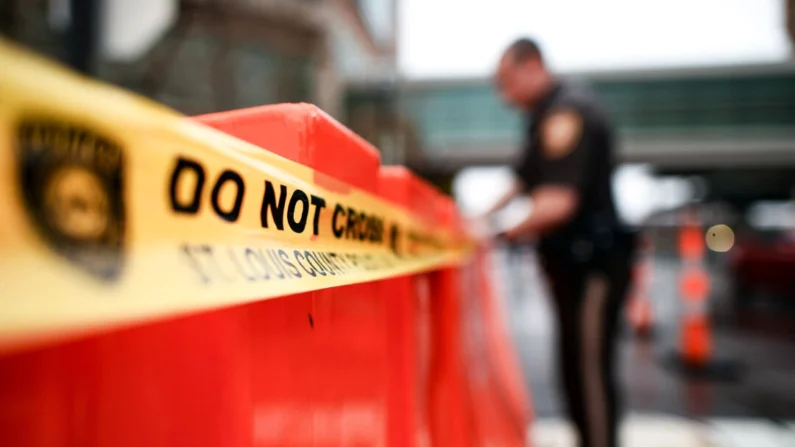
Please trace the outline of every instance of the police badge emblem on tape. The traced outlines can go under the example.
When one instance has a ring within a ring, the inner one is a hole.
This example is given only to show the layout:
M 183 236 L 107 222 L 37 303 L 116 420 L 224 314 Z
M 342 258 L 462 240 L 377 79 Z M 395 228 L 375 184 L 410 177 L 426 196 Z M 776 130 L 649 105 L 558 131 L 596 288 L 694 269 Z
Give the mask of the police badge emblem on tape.
M 320 172 L 203 125 L 129 93 L 76 76 L 0 40 L 0 92 L 0 195 L 9 207 L 0 230 L 0 349 L 81 331 L 322 289 L 376 280 L 460 264 L 469 258 L 473 244 L 457 228 L 428 221 L 367 191 L 319 180 Z
M 123 193 L 123 155 L 121 146 L 104 136 L 85 128 L 52 119 L 29 118 L 22 121 L 17 130 L 16 149 L 18 154 L 20 190 L 34 228 L 52 249 L 78 267 L 100 279 L 111 281 L 117 278 L 122 270 L 125 231 Z

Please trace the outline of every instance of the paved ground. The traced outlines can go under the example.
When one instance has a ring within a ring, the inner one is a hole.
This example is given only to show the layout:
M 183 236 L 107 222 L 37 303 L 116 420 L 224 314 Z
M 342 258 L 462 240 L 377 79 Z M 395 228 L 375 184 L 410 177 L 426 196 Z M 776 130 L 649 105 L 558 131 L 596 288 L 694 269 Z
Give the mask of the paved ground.
M 758 300 L 759 309 L 738 315 L 732 310 L 727 283 L 718 266 L 712 268 L 713 289 L 710 308 L 713 319 L 713 334 L 716 357 L 738 361 L 744 369 L 738 381 L 712 382 L 688 380 L 663 365 L 662 359 L 674 349 L 678 342 L 678 317 L 680 308 L 677 291 L 678 266 L 675 259 L 655 259 L 653 280 L 650 291 L 656 317 L 655 338 L 644 342 L 636 339 L 626 330 L 622 340 L 620 367 L 627 410 L 633 417 L 625 428 L 626 436 L 637 440 L 637 433 L 654 433 L 656 428 L 678 426 L 681 433 L 697 433 L 701 440 L 709 438 L 711 443 L 694 445 L 795 445 L 795 431 L 790 424 L 795 422 L 795 318 L 791 309 L 773 301 Z M 557 383 L 552 366 L 554 327 L 543 282 L 538 274 L 535 256 L 529 251 L 513 254 L 502 251 L 495 255 L 495 264 L 507 303 L 508 314 L 523 369 L 531 391 L 541 436 L 553 443 L 535 442 L 540 446 L 570 445 L 553 441 L 565 438 Z M 770 434 L 771 443 L 733 444 L 729 441 L 746 432 Z M 692 445 L 683 442 L 639 445 Z M 728 438 L 715 435 L 727 431 L 733 434 Z M 793 441 L 789 444 L 779 442 L 779 438 Z
M 648 414 L 644 415 L 629 415 L 622 427 L 621 440 L 623 445 L 633 447 L 795 447 L 795 424 L 777 424 L 761 419 L 746 419 L 716 418 L 705 421 L 697 421 L 660 414 Z M 574 435 L 570 425 L 559 419 L 541 419 L 535 423 L 528 434 L 534 447 L 575 447 Z

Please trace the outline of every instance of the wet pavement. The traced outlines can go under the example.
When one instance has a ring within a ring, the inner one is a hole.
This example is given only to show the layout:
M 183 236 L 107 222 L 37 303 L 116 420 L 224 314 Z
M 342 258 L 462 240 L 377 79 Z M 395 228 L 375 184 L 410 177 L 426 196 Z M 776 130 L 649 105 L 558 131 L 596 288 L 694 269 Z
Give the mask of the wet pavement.
M 646 415 L 633 415 L 626 418 L 622 425 L 620 435 L 621 445 L 634 447 L 795 447 L 795 424 L 776 424 L 769 421 L 752 419 L 714 418 L 704 421 L 697 421 L 660 414 Z M 560 419 L 543 419 L 535 421 L 528 433 L 529 441 L 533 447 L 575 447 L 575 438 L 571 425 Z
M 627 414 L 633 415 L 628 429 L 637 431 L 638 415 L 647 415 L 641 422 L 652 425 L 668 418 L 678 421 L 698 421 L 711 424 L 713 437 L 717 422 L 726 420 L 743 422 L 750 432 L 761 426 L 768 427 L 775 439 L 792 439 L 794 444 L 782 444 L 777 441 L 768 445 L 795 445 L 795 338 L 795 315 L 790 304 L 758 298 L 756 310 L 738 313 L 732 307 L 730 286 L 717 262 L 710 264 L 711 292 L 709 310 L 711 316 L 714 359 L 733 361 L 741 366 L 739 379 L 732 381 L 713 381 L 689 379 L 668 367 L 663 360 L 675 351 L 679 340 L 679 316 L 682 309 L 678 292 L 678 263 L 675 258 L 653 258 L 653 273 L 648 292 L 654 309 L 655 329 L 653 337 L 647 340 L 637 339 L 625 325 L 621 341 L 620 366 L 624 402 Z M 510 324 L 525 376 L 531 392 L 534 409 L 542 432 L 552 433 L 561 422 L 562 408 L 553 362 L 555 329 L 544 284 L 533 251 L 527 249 L 516 252 L 496 251 L 494 259 L 496 275 L 506 301 L 506 318 Z M 734 433 L 735 426 L 723 424 L 721 430 Z

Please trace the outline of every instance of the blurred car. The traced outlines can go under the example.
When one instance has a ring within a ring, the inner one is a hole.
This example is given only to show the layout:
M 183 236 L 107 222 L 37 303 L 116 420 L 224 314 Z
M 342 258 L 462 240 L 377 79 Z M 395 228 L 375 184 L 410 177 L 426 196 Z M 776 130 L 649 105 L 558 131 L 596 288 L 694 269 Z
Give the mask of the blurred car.
M 729 265 L 735 289 L 736 303 L 743 307 L 749 306 L 755 297 L 760 293 L 770 296 L 785 298 L 795 298 L 795 231 L 790 231 L 777 234 L 767 238 L 759 237 L 748 237 L 738 240 L 735 246 L 731 251 Z

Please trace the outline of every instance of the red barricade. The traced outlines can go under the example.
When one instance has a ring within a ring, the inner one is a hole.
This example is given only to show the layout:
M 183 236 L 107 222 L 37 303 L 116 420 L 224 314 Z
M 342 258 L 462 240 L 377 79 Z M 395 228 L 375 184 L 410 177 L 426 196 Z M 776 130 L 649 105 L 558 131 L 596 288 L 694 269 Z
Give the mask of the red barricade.
M 481 246 L 471 261 L 460 268 L 442 270 L 441 273 L 449 278 L 457 276 L 457 281 L 447 283 L 449 301 L 455 304 L 459 311 L 445 310 L 445 319 L 458 314 L 459 326 L 457 335 L 460 340 L 455 347 L 448 347 L 448 356 L 458 348 L 463 349 L 462 356 L 465 367 L 465 380 L 469 395 L 470 417 L 473 429 L 473 445 L 493 445 L 516 446 L 527 445 L 526 435 L 531 415 L 523 380 L 502 314 L 501 305 L 491 283 L 491 266 L 489 256 L 489 247 Z M 444 212 L 446 224 L 453 227 L 461 227 L 453 201 L 446 197 L 440 209 Z
M 433 349 L 432 342 L 436 337 L 432 331 L 431 310 L 431 294 L 429 273 L 398 277 L 381 282 L 382 292 L 388 301 L 390 310 L 390 346 L 394 354 L 392 358 L 394 377 L 391 394 L 393 398 L 391 408 L 395 417 L 390 421 L 394 429 L 390 438 L 392 445 L 421 446 L 431 443 L 432 414 L 429 405 Z M 399 167 L 383 167 L 380 173 L 380 196 L 409 210 L 430 225 L 438 223 L 435 206 L 437 196 L 436 192 L 421 182 L 406 169 Z
M 510 336 L 507 332 L 508 325 L 503 319 L 505 312 L 490 280 L 492 267 L 489 250 L 483 247 L 478 252 L 474 265 L 470 267 L 474 270 L 473 276 L 478 282 L 475 292 L 468 295 L 469 299 L 477 300 L 480 312 L 473 324 L 482 324 L 486 342 L 484 355 L 485 363 L 490 369 L 491 384 L 489 397 L 496 401 L 498 420 L 502 445 L 526 445 L 526 434 L 532 414 L 528 399 L 528 392 L 515 355 L 515 351 Z
M 413 446 L 522 445 L 529 415 L 525 392 L 481 256 L 464 266 L 305 293 L 120 329 L 66 343 L 0 357 L 0 437 L 3 446 L 106 446 L 379 446 Z M 379 168 L 379 154 L 373 147 L 313 106 L 298 104 L 269 106 L 203 116 L 195 119 L 316 170 L 315 183 L 343 195 L 350 185 L 373 193 L 407 209 L 430 224 L 459 225 L 453 202 L 402 168 Z
M 388 429 L 389 390 L 387 300 L 380 292 L 378 283 L 373 282 L 312 292 L 298 298 L 271 300 L 247 306 L 255 327 L 267 327 L 283 316 L 272 312 L 274 306 L 283 307 L 287 318 L 300 322 L 306 337 L 285 339 L 279 356 L 262 362 L 262 375 L 253 378 L 262 390 L 262 407 L 267 408 L 267 425 L 278 424 L 285 418 L 282 408 L 289 408 L 295 422 L 279 435 L 273 436 L 273 428 L 261 428 L 269 439 L 261 439 L 258 445 L 306 445 L 311 440 L 313 445 L 337 445 L 342 440 L 349 445 L 384 445 Z M 374 193 L 378 192 L 379 154 L 377 150 L 314 106 L 303 104 L 282 104 L 203 116 L 196 118 L 204 123 L 316 170 L 315 182 L 342 194 L 349 185 Z M 310 361 L 295 359 L 305 365 L 310 374 L 304 380 L 288 363 L 284 368 L 279 365 L 284 357 L 290 358 L 296 356 Z M 268 399 L 271 392 L 282 392 L 289 390 L 279 403 Z M 260 337 L 256 345 L 269 345 L 268 337 Z M 272 382 L 273 374 L 278 374 L 279 382 Z M 319 418 L 319 424 L 306 424 Z

